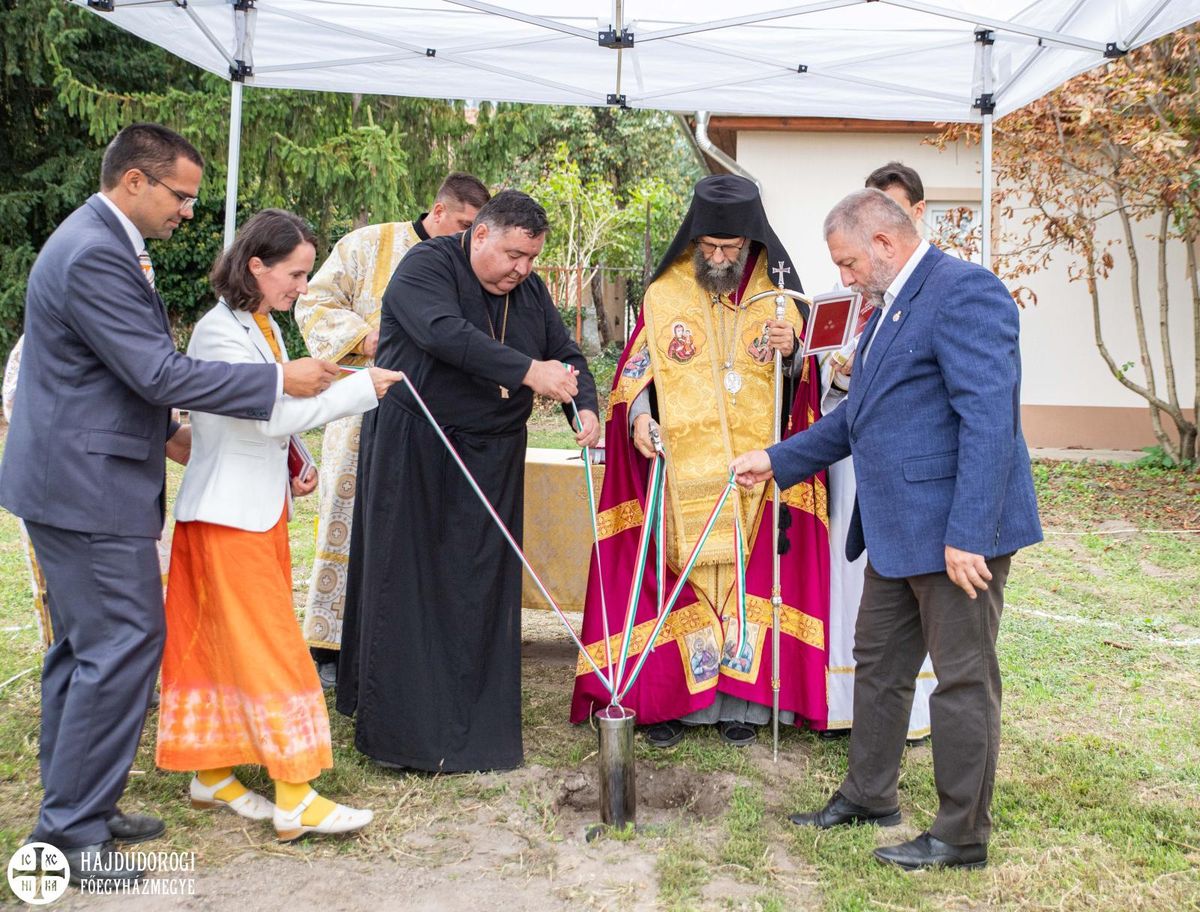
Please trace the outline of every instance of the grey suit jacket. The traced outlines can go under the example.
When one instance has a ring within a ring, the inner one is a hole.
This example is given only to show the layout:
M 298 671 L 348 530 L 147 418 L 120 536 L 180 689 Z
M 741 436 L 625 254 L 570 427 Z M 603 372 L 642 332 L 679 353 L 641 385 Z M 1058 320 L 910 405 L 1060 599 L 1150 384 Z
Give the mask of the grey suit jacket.
M 8 438 L 0 471 L 0 504 L 26 520 L 78 532 L 157 538 L 161 532 L 165 502 L 165 442 L 171 432 L 171 406 L 255 419 L 268 419 L 276 399 L 278 372 L 274 365 L 239 365 L 193 360 L 176 351 L 162 299 L 148 286 L 124 228 L 106 204 L 94 196 L 62 222 L 43 247 L 30 273 L 26 302 L 24 351 Z

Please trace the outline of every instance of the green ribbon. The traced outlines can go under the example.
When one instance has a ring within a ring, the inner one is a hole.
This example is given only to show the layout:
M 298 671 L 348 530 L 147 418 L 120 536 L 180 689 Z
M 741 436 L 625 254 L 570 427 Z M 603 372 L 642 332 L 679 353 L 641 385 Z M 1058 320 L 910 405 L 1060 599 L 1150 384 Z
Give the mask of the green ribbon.
M 670 613 L 681 595 L 682 589 L 699 556 L 701 549 L 711 533 L 718 517 L 735 485 L 732 473 L 699 537 L 678 577 L 674 588 L 659 612 L 659 617 L 646 648 L 642 651 L 627 680 L 625 680 L 623 663 L 616 682 L 625 681 L 613 700 L 617 706 L 634 684 L 651 652 L 650 646 L 655 643 Z M 627 617 L 627 630 L 631 632 L 633 624 L 633 610 L 636 606 L 636 596 L 640 589 L 644 571 L 644 550 L 640 555 L 641 565 L 635 576 L 635 586 L 631 591 L 631 597 Z M 744 568 L 739 573 L 739 599 L 744 611 Z M 649 513 L 643 527 L 643 538 L 645 538 L 645 530 L 649 523 Z M 741 553 L 739 548 L 738 565 L 742 568 Z M 659 457 L 655 461 L 656 465 L 663 460 Z M 735 526 L 741 525 L 735 517 Z

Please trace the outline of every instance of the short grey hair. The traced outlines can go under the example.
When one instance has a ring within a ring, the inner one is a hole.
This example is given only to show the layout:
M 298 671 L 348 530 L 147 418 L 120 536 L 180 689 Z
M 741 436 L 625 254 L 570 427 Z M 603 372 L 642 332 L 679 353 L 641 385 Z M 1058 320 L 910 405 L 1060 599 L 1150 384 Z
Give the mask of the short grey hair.
M 906 240 L 918 239 L 919 235 L 909 216 L 897 202 L 880 190 L 873 188 L 866 188 L 852 192 L 834 206 L 826 217 L 824 224 L 824 236 L 827 240 L 835 232 L 848 234 L 865 241 L 878 231 L 884 231 Z

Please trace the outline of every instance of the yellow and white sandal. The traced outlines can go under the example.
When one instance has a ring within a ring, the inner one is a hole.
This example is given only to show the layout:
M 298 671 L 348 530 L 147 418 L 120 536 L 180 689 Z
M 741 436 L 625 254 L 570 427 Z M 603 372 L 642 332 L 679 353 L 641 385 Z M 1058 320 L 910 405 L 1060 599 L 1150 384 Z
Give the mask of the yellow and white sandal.
M 275 805 L 262 795 L 248 789 L 240 796 L 229 801 L 216 798 L 217 793 L 237 781 L 235 776 L 231 775 L 212 786 L 204 786 L 196 776 L 190 783 L 190 795 L 192 807 L 196 809 L 211 809 L 221 807 L 228 807 L 242 817 L 252 820 L 267 820 L 272 818 L 275 812 Z
M 293 841 L 310 832 L 329 835 L 351 832 L 364 827 L 373 820 L 373 811 L 366 809 L 357 809 L 338 804 L 317 825 L 303 825 L 302 820 L 304 812 L 318 796 L 315 790 L 310 789 L 304 799 L 295 807 L 289 811 L 284 811 L 276 805 L 274 809 L 273 820 L 278 840 L 283 843 Z

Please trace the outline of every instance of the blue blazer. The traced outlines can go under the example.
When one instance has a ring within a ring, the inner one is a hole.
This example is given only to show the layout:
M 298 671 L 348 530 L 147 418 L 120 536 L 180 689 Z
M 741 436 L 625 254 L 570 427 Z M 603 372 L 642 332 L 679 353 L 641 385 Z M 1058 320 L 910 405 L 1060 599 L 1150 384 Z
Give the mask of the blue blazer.
M 172 432 L 171 406 L 260 419 L 268 419 L 276 399 L 278 372 L 276 365 L 237 365 L 193 360 L 176 351 L 163 301 L 147 284 L 125 229 L 106 204 L 94 196 L 64 220 L 44 245 L 30 273 L 26 300 L 25 340 L 10 429 L 0 470 L 0 504 L 26 520 L 84 533 L 158 538 L 163 527 L 165 443 Z
M 847 401 L 808 429 L 767 450 L 777 483 L 784 489 L 851 454 L 857 478 L 857 499 L 846 541 L 847 558 L 852 560 L 868 549 L 872 567 L 883 577 L 898 578 L 945 571 L 944 549 L 947 545 L 990 558 L 1008 554 L 1042 539 L 1028 453 L 1020 425 L 1020 380 L 1019 325 L 1017 307 L 1001 281 L 988 270 L 930 248 L 900 291 L 869 348 L 864 364 L 856 365 Z M 867 339 L 880 321 L 880 311 L 863 331 Z

